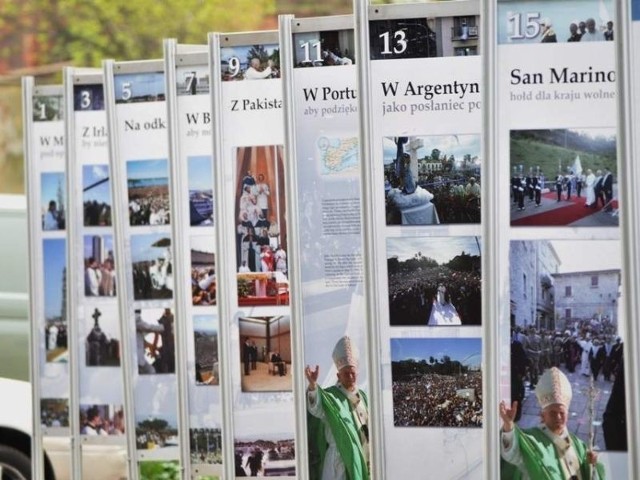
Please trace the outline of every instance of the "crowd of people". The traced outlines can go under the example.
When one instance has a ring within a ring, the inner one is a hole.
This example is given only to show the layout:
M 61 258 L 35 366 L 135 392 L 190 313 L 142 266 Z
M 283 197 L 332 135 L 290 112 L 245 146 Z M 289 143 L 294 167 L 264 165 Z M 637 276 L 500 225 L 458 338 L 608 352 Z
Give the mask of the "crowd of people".
M 465 374 L 451 375 L 429 374 L 416 375 L 415 378 L 392 381 L 394 426 L 459 427 L 482 427 L 482 376 L 480 372 L 470 372 Z M 469 394 L 472 389 L 474 394 Z
M 575 20 L 569 24 L 569 36 L 566 41 L 573 42 L 614 41 L 613 21 L 607 21 L 604 28 L 599 28 L 594 18 L 591 17 L 582 21 Z M 541 37 L 541 43 L 558 43 L 558 38 L 556 31 L 554 30 L 552 21 L 548 18 L 544 18 L 539 22 Z
M 108 419 L 108 414 L 101 412 L 101 407 L 94 405 L 86 409 L 81 408 L 80 413 L 81 435 L 96 436 L 123 435 L 125 431 L 124 414 L 122 409 L 115 412 L 112 419 Z M 102 410 L 106 410 L 104 407 Z
M 528 328 L 515 327 L 512 332 L 511 347 L 511 377 L 513 398 L 521 402 L 525 394 L 525 383 L 535 387 L 542 372 L 552 367 L 562 368 L 569 373 L 577 372 L 586 377 L 592 376 L 596 381 L 602 373 L 603 381 L 613 381 L 622 367 L 622 355 L 623 343 L 616 333 L 616 327 L 608 318 L 595 318 L 575 320 L 568 323 L 566 331 L 539 329 L 532 326 Z
M 130 225 L 134 226 L 147 225 L 168 225 L 170 222 L 170 211 L 169 194 L 167 188 L 155 187 L 145 189 L 145 194 L 130 194 L 129 207 L 129 211 Z
M 445 301 L 454 307 L 463 325 L 481 325 L 481 276 L 479 272 L 463 271 L 455 271 L 443 265 L 418 272 L 403 272 L 389 273 L 389 312 L 391 325 L 426 325 L 438 296 L 438 288 L 442 285 L 446 286 Z
M 42 399 L 41 410 L 41 423 L 42 427 L 69 427 L 69 412 L 67 402 L 63 405 L 57 400 L 52 400 Z
M 84 226 L 112 226 L 111 206 L 104 202 L 98 202 L 95 200 L 91 201 L 85 201 L 83 209 L 84 211 L 83 218 L 84 216 Z

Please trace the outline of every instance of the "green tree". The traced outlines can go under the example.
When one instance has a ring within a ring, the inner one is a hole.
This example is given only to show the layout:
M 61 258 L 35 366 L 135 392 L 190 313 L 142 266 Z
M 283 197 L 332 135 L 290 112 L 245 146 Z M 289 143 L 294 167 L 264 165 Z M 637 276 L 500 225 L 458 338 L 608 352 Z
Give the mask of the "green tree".
M 162 38 L 176 38 L 181 43 L 206 44 L 208 31 L 243 31 L 259 29 L 266 15 L 275 14 L 275 0 L 236 0 L 232 2 L 223 0 L 167 0 L 160 2 L 149 0 L 29 0 L 0 0 L 0 46 L 0 59 L 7 59 L 21 55 L 25 42 L 31 45 L 32 61 L 37 65 L 69 61 L 78 66 L 100 66 L 102 59 L 111 58 L 123 60 L 162 58 Z

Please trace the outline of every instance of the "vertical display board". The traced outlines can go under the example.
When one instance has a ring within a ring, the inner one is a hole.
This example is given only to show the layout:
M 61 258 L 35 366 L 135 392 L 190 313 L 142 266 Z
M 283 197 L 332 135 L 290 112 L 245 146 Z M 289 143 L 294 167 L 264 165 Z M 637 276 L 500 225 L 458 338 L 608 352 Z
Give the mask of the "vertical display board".
M 170 141 L 173 170 L 173 183 L 177 188 L 172 190 L 175 215 L 173 224 L 175 257 L 183 260 L 174 265 L 177 317 L 183 320 L 177 325 L 178 339 L 186 355 L 180 363 L 186 363 L 182 389 L 186 394 L 186 413 L 184 429 L 188 429 L 189 468 L 185 463 L 184 477 L 199 480 L 220 479 L 222 471 L 220 375 L 219 318 L 217 305 L 216 240 L 214 213 L 214 192 L 212 124 L 208 54 L 206 46 L 184 46 L 168 40 L 165 44 Z
M 280 20 L 282 55 L 290 67 L 285 72 L 286 109 L 292 120 L 287 132 L 293 173 L 292 191 L 297 193 L 295 217 L 298 242 L 296 246 L 300 285 L 300 326 L 303 344 L 301 359 L 304 365 L 317 370 L 319 387 L 325 389 L 336 384 L 337 369 L 332 358 L 334 347 L 342 337 L 347 335 L 360 353 L 356 374 L 356 386 L 366 392 L 368 388 L 366 307 L 362 275 L 363 257 L 361 205 L 357 72 L 353 16 L 296 19 L 288 15 Z M 319 424 L 315 417 L 320 414 L 310 407 L 307 423 L 309 478 L 324 478 L 322 472 L 334 471 L 334 462 L 343 470 L 345 462 L 336 450 L 333 434 L 327 439 L 322 429 L 320 439 L 316 438 Z M 361 447 L 363 468 L 368 471 L 369 452 L 367 436 L 356 441 Z M 361 429 L 369 429 L 368 408 L 364 408 Z M 319 448 L 327 440 L 332 451 L 321 452 Z M 303 396 L 306 410 L 307 391 Z
M 33 432 L 32 459 L 34 471 L 44 477 L 43 446 L 58 445 L 68 449 L 70 432 L 68 324 L 67 288 L 66 227 L 68 212 L 65 164 L 63 86 L 35 86 L 32 77 L 24 77 L 23 82 L 23 102 L 25 141 L 25 174 L 27 181 L 30 277 L 31 357 L 31 379 L 33 395 Z M 70 458 L 59 460 L 63 468 L 70 469 Z
M 541 408 L 534 395 L 542 373 L 555 366 L 568 378 L 574 395 L 568 409 L 567 428 L 589 449 L 596 450 L 608 478 L 627 478 L 623 356 L 625 320 L 622 310 L 622 260 L 619 220 L 616 84 L 613 1 L 581 0 L 567 2 L 506 0 L 498 2 L 497 61 L 497 146 L 499 165 L 499 201 L 496 207 L 501 224 L 499 234 L 509 248 L 500 252 L 501 332 L 500 338 L 502 357 L 510 356 L 510 370 L 503 370 L 501 398 L 518 401 L 514 419 L 521 428 L 537 427 Z M 511 474 L 505 461 L 501 478 L 511 478 Z M 574 474 L 576 465 L 569 465 L 570 474 Z
M 114 248 L 112 178 L 109 166 L 109 151 L 102 70 L 74 69 L 65 70 L 65 85 L 67 136 L 67 178 L 69 182 L 68 208 L 69 307 L 70 318 L 77 319 L 69 327 L 73 362 L 71 362 L 75 411 L 71 412 L 77 419 L 77 430 L 72 434 L 81 438 L 83 472 L 87 475 L 95 470 L 95 451 L 101 451 L 109 455 L 109 460 L 101 463 L 100 478 L 117 478 L 126 472 L 126 451 L 124 411 L 124 393 L 121 366 L 121 336 L 118 310 Z M 89 445 L 101 445 L 105 447 L 93 447 Z
M 481 153 L 479 3 L 474 1 L 369 7 L 361 24 L 367 24 L 366 65 L 360 69 L 370 91 L 361 101 L 370 147 L 370 162 L 365 163 L 365 187 L 374 217 L 370 218 L 371 256 L 369 264 L 374 284 L 373 303 L 377 314 L 382 396 L 383 476 L 411 478 L 424 471 L 437 478 L 482 478 L 482 431 L 483 421 L 481 299 L 481 192 L 483 160 Z
M 211 35 L 212 83 L 220 82 L 213 99 L 215 123 L 220 125 L 220 138 L 216 137 L 220 177 L 216 179 L 217 198 L 221 198 L 220 237 L 227 248 L 218 270 L 229 285 L 219 307 L 226 315 L 224 328 L 228 329 L 228 376 L 229 394 L 224 398 L 233 404 L 233 435 L 225 434 L 225 438 L 232 438 L 236 475 L 295 476 L 294 422 L 292 384 L 292 356 L 288 253 L 287 199 L 285 194 L 287 175 L 283 150 L 284 136 L 278 36 L 275 32 Z
M 179 427 L 177 405 L 175 315 L 174 290 L 175 286 L 174 257 L 171 226 L 170 177 L 165 81 L 163 61 L 114 62 L 108 60 L 105 64 L 105 93 L 110 134 L 111 170 L 114 180 L 114 203 L 115 243 L 121 328 L 123 337 L 123 363 L 125 383 L 125 419 L 129 445 L 135 460 L 130 470 L 130 477 L 144 479 L 157 478 L 161 475 L 178 475 L 180 467 Z

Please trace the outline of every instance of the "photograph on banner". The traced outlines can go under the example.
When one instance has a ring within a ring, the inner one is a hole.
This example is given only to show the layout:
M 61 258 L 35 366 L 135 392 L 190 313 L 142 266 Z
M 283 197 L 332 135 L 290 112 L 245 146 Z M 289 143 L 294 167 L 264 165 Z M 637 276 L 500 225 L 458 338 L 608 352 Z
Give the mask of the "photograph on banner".
M 64 230 L 66 221 L 66 174 L 63 172 L 43 172 L 41 175 L 41 199 L 42 221 L 42 227 L 44 231 Z
M 113 235 L 109 234 L 100 235 L 96 234 L 84 235 L 84 274 L 85 296 L 96 297 L 114 297 L 116 294 L 116 277 L 114 251 Z
M 220 428 L 192 428 L 189 430 L 190 452 L 191 465 L 204 464 L 222 464 L 222 433 Z
M 198 386 L 219 386 L 218 326 L 215 315 L 193 315 L 194 342 L 195 362 L 195 384 Z
M 632 18 L 635 22 L 636 21 L 640 20 L 640 0 L 631 0 L 631 8 Z
M 180 71 L 176 79 L 176 91 L 178 96 L 187 95 L 197 95 L 208 94 L 210 91 L 210 79 L 208 65 L 197 66 L 195 65 L 190 68 Z
M 160 72 L 152 72 L 150 73 L 118 74 L 114 75 L 115 95 L 116 104 L 165 101 L 165 84 L 164 73 Z M 135 130 L 139 130 L 142 128 L 136 120 L 125 122 L 127 129 Z M 159 124 L 157 128 L 161 128 Z
M 43 239 L 43 257 L 44 279 L 43 283 L 45 323 L 44 339 L 46 348 L 46 362 L 57 363 L 68 363 L 67 312 L 66 298 L 67 280 L 66 257 L 66 239 Z
M 47 429 L 47 433 L 55 435 L 57 432 L 53 429 L 69 427 L 69 403 L 68 399 L 62 398 L 41 398 L 40 403 L 41 426 Z
M 480 19 L 479 15 L 441 17 L 433 18 L 413 18 L 369 21 L 370 39 L 370 52 L 371 60 L 378 60 L 385 59 L 441 57 L 479 55 L 479 31 Z
M 291 339 L 291 318 L 287 315 L 279 315 L 275 316 L 239 317 L 239 328 L 242 377 L 241 388 L 243 392 L 292 391 L 292 379 L 291 364 L 292 360 Z
M 386 219 L 386 225 L 419 225 L 475 223 L 479 224 L 481 220 L 481 154 L 480 135 L 450 135 L 398 137 L 383 137 L 384 184 Z
M 481 243 L 479 237 L 389 237 L 387 241 L 387 260 L 389 299 L 389 317 L 391 326 L 481 326 Z
M 85 367 L 115 367 L 120 366 L 120 354 L 121 350 L 119 318 L 117 307 L 112 305 L 101 305 L 86 309 L 87 315 L 85 319 L 80 332 L 82 337 L 84 337 L 85 361 Z
M 130 226 L 153 225 L 168 225 L 170 221 L 169 184 L 168 178 L 169 168 L 167 159 L 152 159 L 148 160 L 136 160 L 127 162 L 127 181 L 129 208 Z
M 190 222 L 190 226 L 213 226 L 214 222 L 213 165 L 211 156 L 207 155 L 200 156 L 191 156 L 187 158 L 188 168 L 188 177 Z
M 513 419 L 524 430 L 540 425 L 540 411 L 545 407 L 538 402 L 547 394 L 549 375 L 565 386 L 553 392 L 565 399 L 566 427 L 583 442 L 589 445 L 589 438 L 593 433 L 595 450 L 626 451 L 625 391 L 623 366 L 624 322 L 623 299 L 621 295 L 621 246 L 618 240 L 531 240 L 527 241 L 511 241 L 509 254 L 510 276 L 510 349 L 511 400 L 518 403 Z
M 157 460 L 155 461 L 144 461 L 138 462 L 139 470 L 139 476 L 140 480 L 154 480 L 162 478 L 171 479 L 179 479 L 182 470 L 178 461 L 169 461 Z
M 294 56 L 294 68 L 351 65 L 355 64 L 355 50 L 354 29 L 346 29 L 344 30 L 338 30 L 315 32 L 299 33 L 293 34 Z
M 119 436 L 125 434 L 124 410 L 123 405 L 93 404 L 88 405 L 80 404 L 79 410 L 80 430 L 80 434 L 88 436 Z
M 139 375 L 162 374 L 175 374 L 175 345 L 174 314 L 170 308 L 147 308 L 134 310 L 136 333 L 136 353 Z
M 286 477 L 295 476 L 295 454 L 294 433 L 269 433 L 250 435 L 237 435 L 234 440 L 235 458 L 235 477 L 248 476 L 256 477 L 261 476 L 282 476 Z
M 131 242 L 132 276 L 134 291 L 134 300 L 140 300 L 172 299 L 173 295 L 173 288 L 174 284 L 170 233 L 151 233 L 149 234 L 133 235 L 129 238 Z
M 329 136 L 321 135 L 315 143 L 316 147 L 316 157 L 319 162 L 319 172 L 326 180 L 330 177 L 351 177 L 359 171 L 359 144 L 358 137 L 345 137 Z M 311 222 L 312 218 L 306 218 L 307 221 Z
M 216 277 L 215 250 L 216 241 L 213 235 L 207 236 L 194 236 L 190 237 L 191 279 L 192 301 L 192 306 L 205 306 L 216 305 L 216 288 L 217 284 Z
M 584 128 L 577 129 L 512 130 L 510 134 L 511 200 L 511 226 L 583 226 L 594 227 L 619 226 L 619 202 L 618 197 L 616 128 Z
M 283 157 L 283 146 L 261 146 L 239 147 L 235 150 L 237 167 L 236 190 L 236 216 L 238 223 L 236 231 L 236 246 L 238 301 L 241 306 L 289 305 L 289 286 L 288 275 L 285 183 L 286 179 Z
M 305 365 L 305 374 L 307 386 L 306 392 L 309 477 L 315 479 L 324 478 L 369 478 L 369 430 L 369 398 L 358 381 L 361 371 L 366 368 L 366 363 L 361 356 L 356 338 L 344 334 L 329 345 L 331 350 L 326 351 L 326 356 L 332 360 L 332 367 L 323 372 L 318 365 Z
M 481 338 L 391 338 L 391 369 L 393 400 L 393 411 L 394 427 L 460 427 L 464 428 L 483 427 L 482 403 Z
M 158 452 L 160 458 L 169 458 L 172 452 L 178 455 L 178 440 L 177 419 L 175 415 L 169 414 L 143 414 L 137 411 L 136 416 L 136 445 L 138 450 L 147 450 L 154 451 L 165 450 L 162 452 Z M 144 452 L 144 458 L 153 460 L 154 455 Z
M 108 165 L 104 164 L 102 165 L 85 165 L 82 167 L 83 171 L 83 178 L 82 182 L 83 192 L 84 226 L 112 226 L 112 205 L 110 174 Z
M 63 120 L 64 116 L 63 97 L 62 95 L 50 95 L 46 96 L 33 96 L 33 121 L 36 122 L 52 121 Z
M 220 50 L 222 81 L 254 80 L 280 78 L 280 49 L 278 44 L 260 44 L 245 46 L 223 47 Z
M 498 40 L 500 44 L 584 42 L 605 41 L 614 41 L 614 0 L 576 0 L 561 2 L 550 0 L 498 0 Z
M 104 102 L 104 89 L 102 84 L 95 84 L 93 85 L 76 85 L 74 88 L 74 111 L 100 111 L 105 109 Z

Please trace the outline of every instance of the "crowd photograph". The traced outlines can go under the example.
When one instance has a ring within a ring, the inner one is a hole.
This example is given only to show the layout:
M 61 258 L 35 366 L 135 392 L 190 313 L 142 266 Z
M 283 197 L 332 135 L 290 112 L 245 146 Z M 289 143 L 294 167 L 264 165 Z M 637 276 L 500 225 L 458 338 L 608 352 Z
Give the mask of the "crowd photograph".
M 112 208 L 111 185 L 109 171 L 109 165 L 84 165 L 82 182 L 83 192 L 83 226 L 112 226 Z
M 223 81 L 256 80 L 267 79 L 280 78 L 280 51 L 278 45 L 260 45 L 226 47 L 222 47 L 220 51 L 222 66 L 221 68 Z
M 212 315 L 195 315 L 193 318 L 194 340 L 195 364 L 195 382 L 197 386 L 214 386 L 219 385 L 218 340 L 218 333 L 216 317 Z
M 45 334 L 46 359 L 48 363 L 68 362 L 68 353 L 66 292 L 67 284 L 66 261 L 66 239 L 43 239 L 43 254 L 44 276 L 43 282 L 44 294 Z
M 86 334 L 84 343 L 85 351 L 85 365 L 88 367 L 115 367 L 120 366 L 121 354 L 119 318 L 116 306 L 106 306 L 96 307 L 93 310 L 87 309 L 88 314 L 85 319 L 83 334 Z
M 85 235 L 83 240 L 84 246 L 84 278 L 85 296 L 90 297 L 112 297 L 116 296 L 116 277 L 115 262 L 113 240 L 113 235 L 109 234 L 103 235 Z
M 387 225 L 414 225 L 480 223 L 481 199 L 481 154 L 480 135 L 459 135 L 416 136 L 408 137 L 387 137 L 383 139 L 384 185 L 386 221 Z
M 124 409 L 122 405 L 102 405 L 90 404 L 86 405 L 80 404 L 79 413 L 81 435 L 90 436 L 115 436 L 124 435 L 125 431 L 124 413 Z
M 68 399 L 60 398 L 42 398 L 40 402 L 41 424 L 43 428 L 48 428 L 69 427 L 69 403 Z
M 216 280 L 215 257 L 214 247 L 215 247 L 215 236 L 191 236 L 190 241 L 191 275 L 192 305 L 199 306 L 216 305 L 216 288 L 217 284 Z
M 510 170 L 511 226 L 617 226 L 619 222 L 619 209 L 617 171 L 617 150 L 615 128 L 590 128 L 583 129 L 527 130 L 512 130 L 510 134 Z
M 136 333 L 136 355 L 139 375 L 162 374 L 175 374 L 175 334 L 174 315 L 170 308 L 149 308 L 147 309 L 136 309 L 134 313 Z
M 171 240 L 166 233 L 152 233 L 152 234 L 131 235 L 132 278 L 134 290 L 134 300 L 143 300 L 168 299 L 173 298 L 173 289 L 174 285 L 172 253 L 171 248 Z
M 139 160 L 127 162 L 127 177 L 129 220 L 131 226 L 154 225 L 168 225 L 170 221 L 170 204 L 169 193 L 168 162 L 165 158 L 160 160 Z
M 393 410 L 394 426 L 399 427 L 482 427 L 482 395 L 481 338 L 391 338 L 391 361 Z
M 66 180 L 64 172 L 43 172 L 41 175 L 41 193 L 42 227 L 44 231 L 64 230 L 66 222 Z
M 212 157 L 208 155 L 202 156 L 191 156 L 187 158 L 188 168 L 189 206 L 190 226 L 214 226 L 214 217 L 213 170 Z
M 285 176 L 282 146 L 255 146 L 253 147 L 239 147 L 236 152 L 237 165 L 235 211 L 237 221 L 236 232 L 236 260 L 239 304 L 244 305 L 289 305 L 285 186 Z
M 464 326 L 481 324 L 481 247 L 478 237 L 398 237 L 387 239 L 387 264 L 389 299 L 389 318 L 391 326 Z

